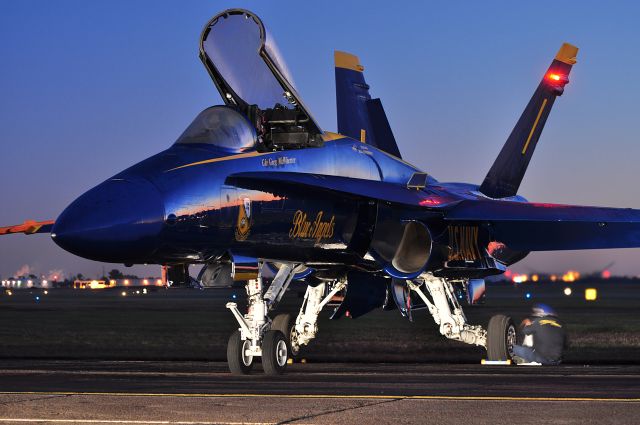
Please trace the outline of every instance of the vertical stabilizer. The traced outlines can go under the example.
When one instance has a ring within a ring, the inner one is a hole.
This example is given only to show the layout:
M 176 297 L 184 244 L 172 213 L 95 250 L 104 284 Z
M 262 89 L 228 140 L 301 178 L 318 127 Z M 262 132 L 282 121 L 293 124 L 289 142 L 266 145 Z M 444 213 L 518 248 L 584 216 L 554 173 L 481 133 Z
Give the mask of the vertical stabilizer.
M 552 107 L 557 96 L 562 95 L 565 86 L 569 81 L 568 77 L 572 67 L 576 62 L 578 48 L 568 43 L 564 43 L 545 74 L 487 175 L 479 189 L 482 193 L 492 198 L 502 198 L 516 195 Z
M 345 135 L 376 147 L 392 155 L 400 157 L 400 153 L 392 131 L 381 103 L 380 99 L 371 99 L 368 86 L 365 81 L 363 73 L 364 69 L 356 56 L 345 52 L 336 51 L 334 55 L 335 67 L 337 112 L 338 120 L 338 132 Z

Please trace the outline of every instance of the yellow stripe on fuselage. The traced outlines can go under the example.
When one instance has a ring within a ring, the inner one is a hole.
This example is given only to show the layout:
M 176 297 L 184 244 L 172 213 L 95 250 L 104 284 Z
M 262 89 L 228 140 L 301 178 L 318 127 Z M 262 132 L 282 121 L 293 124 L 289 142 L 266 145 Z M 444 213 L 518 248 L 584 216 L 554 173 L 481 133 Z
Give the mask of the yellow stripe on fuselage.
M 265 155 L 272 153 L 273 152 L 266 152 L 262 153 L 258 152 L 248 152 L 250 153 L 245 153 L 227 156 L 208 159 L 187 164 L 170 169 L 165 172 L 169 172 L 185 168 L 194 166 L 207 164 L 244 158 L 255 157 Z
M 277 152 L 260 152 L 254 151 L 250 152 L 227 156 L 208 159 L 187 164 L 170 169 L 164 172 L 169 172 L 189 167 L 213 163 L 233 160 L 253 157 L 262 156 L 275 153 Z M 327 132 L 322 133 L 323 141 L 331 141 L 339 139 L 346 138 L 346 136 L 337 133 Z

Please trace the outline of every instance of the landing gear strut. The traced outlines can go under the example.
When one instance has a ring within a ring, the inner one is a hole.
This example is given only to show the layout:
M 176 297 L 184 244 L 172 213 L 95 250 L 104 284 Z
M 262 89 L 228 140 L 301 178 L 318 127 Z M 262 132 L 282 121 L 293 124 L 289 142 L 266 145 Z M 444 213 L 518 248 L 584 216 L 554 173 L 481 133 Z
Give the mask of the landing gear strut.
M 291 330 L 290 343 L 292 355 L 297 357 L 301 347 L 309 344 L 309 342 L 315 338 L 318 331 L 317 320 L 321 311 L 332 298 L 339 292 L 345 288 L 347 284 L 346 280 L 342 280 L 331 283 L 322 283 L 314 287 L 308 285 L 302 305 L 294 325 Z
M 229 338 L 227 353 L 228 367 L 233 374 L 245 374 L 250 373 L 255 357 L 262 357 L 262 363 L 265 374 L 274 375 L 283 373 L 286 368 L 289 353 L 288 344 L 283 333 L 278 330 L 271 330 L 272 323 L 267 314 L 279 303 L 296 272 L 297 265 L 290 263 L 281 264 L 272 282 L 263 295 L 263 288 L 262 269 L 264 265 L 261 261 L 259 265 L 258 279 L 247 281 L 246 288 L 248 299 L 248 313 L 243 316 L 238 309 L 236 303 L 230 302 L 225 305 L 234 315 L 239 325 L 239 329 Z
M 474 326 L 468 324 L 460 304 L 455 296 L 452 284 L 446 279 L 434 277 L 431 273 L 424 273 L 418 279 L 411 281 L 407 281 L 410 289 L 417 293 L 426 305 L 435 322 L 439 327 L 440 333 L 450 339 L 457 340 L 469 344 L 486 347 L 487 343 L 487 332 L 479 325 Z M 431 301 L 426 295 L 422 288 L 425 288 L 431 297 Z
M 449 280 L 435 277 L 430 273 L 425 273 L 413 281 L 406 281 L 410 289 L 417 293 L 426 305 L 439 328 L 441 334 L 448 338 L 469 344 L 486 347 L 488 360 L 510 360 L 513 355 L 513 347 L 516 343 L 516 328 L 511 318 L 503 315 L 496 315 L 491 318 L 487 331 L 481 326 L 468 324 L 460 304 L 455 296 L 452 284 Z M 430 294 L 428 298 L 424 290 Z

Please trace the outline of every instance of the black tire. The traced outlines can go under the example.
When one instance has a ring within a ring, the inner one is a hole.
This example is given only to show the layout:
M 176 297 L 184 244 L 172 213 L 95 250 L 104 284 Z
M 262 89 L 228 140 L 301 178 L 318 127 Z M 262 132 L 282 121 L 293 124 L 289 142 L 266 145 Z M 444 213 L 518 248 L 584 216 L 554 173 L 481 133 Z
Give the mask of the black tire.
M 240 331 L 236 330 L 229 339 L 227 349 L 227 356 L 228 366 L 231 373 L 237 375 L 246 375 L 252 371 L 254 357 L 247 358 L 244 354 L 247 344 L 251 343 L 247 340 L 242 340 Z
M 264 334 L 262 342 L 262 364 L 265 374 L 270 375 L 279 375 L 285 372 L 287 364 L 289 350 L 288 349 L 288 344 L 283 333 L 278 330 L 270 330 Z
M 292 323 L 291 316 L 290 314 L 279 314 L 272 320 L 271 330 L 278 330 L 283 333 L 287 342 L 288 346 L 289 353 L 289 357 L 295 359 L 299 354 L 299 352 L 294 352 L 291 341 L 291 336 L 294 331 L 295 323 Z
M 516 343 L 517 333 L 515 325 L 513 321 L 509 316 L 503 315 L 493 315 L 490 320 L 487 331 L 487 356 L 489 361 L 502 361 L 511 360 L 513 355 L 513 347 Z
M 291 327 L 290 326 L 291 318 L 291 314 L 277 314 L 272 322 L 271 330 L 277 330 L 281 331 L 284 335 L 286 339 L 289 339 Z

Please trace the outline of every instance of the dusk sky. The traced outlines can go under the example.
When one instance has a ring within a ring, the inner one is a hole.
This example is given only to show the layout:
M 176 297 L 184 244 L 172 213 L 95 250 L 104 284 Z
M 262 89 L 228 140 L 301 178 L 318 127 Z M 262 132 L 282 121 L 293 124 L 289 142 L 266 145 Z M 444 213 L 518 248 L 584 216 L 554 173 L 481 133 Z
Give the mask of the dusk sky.
M 508 2 L 409 2 L 370 1 L 349 2 L 259 1 L 0 1 L 0 140 L 2 164 L 0 171 L 0 226 L 16 224 L 28 219 L 53 219 L 80 194 L 121 170 L 171 145 L 202 108 L 223 103 L 198 57 L 198 40 L 203 25 L 216 13 L 230 7 L 244 7 L 259 14 L 277 41 L 301 94 L 324 130 L 336 131 L 333 50 L 351 51 L 360 57 L 373 97 L 381 97 L 403 156 L 441 181 L 481 182 L 560 45 L 566 41 L 581 48 L 564 94 L 555 104 L 519 193 L 532 201 L 640 208 L 638 121 L 640 96 L 640 7 L 637 2 L 565 1 Z M 57 247 L 47 235 L 0 237 L 0 276 L 8 277 L 25 265 L 38 274 L 58 269 L 98 276 L 104 264 L 79 259 Z M 513 269 L 558 272 L 571 268 L 586 272 L 596 270 L 615 260 L 614 274 L 640 274 L 640 249 L 534 253 Z M 159 267 L 133 271 L 158 276 Z

